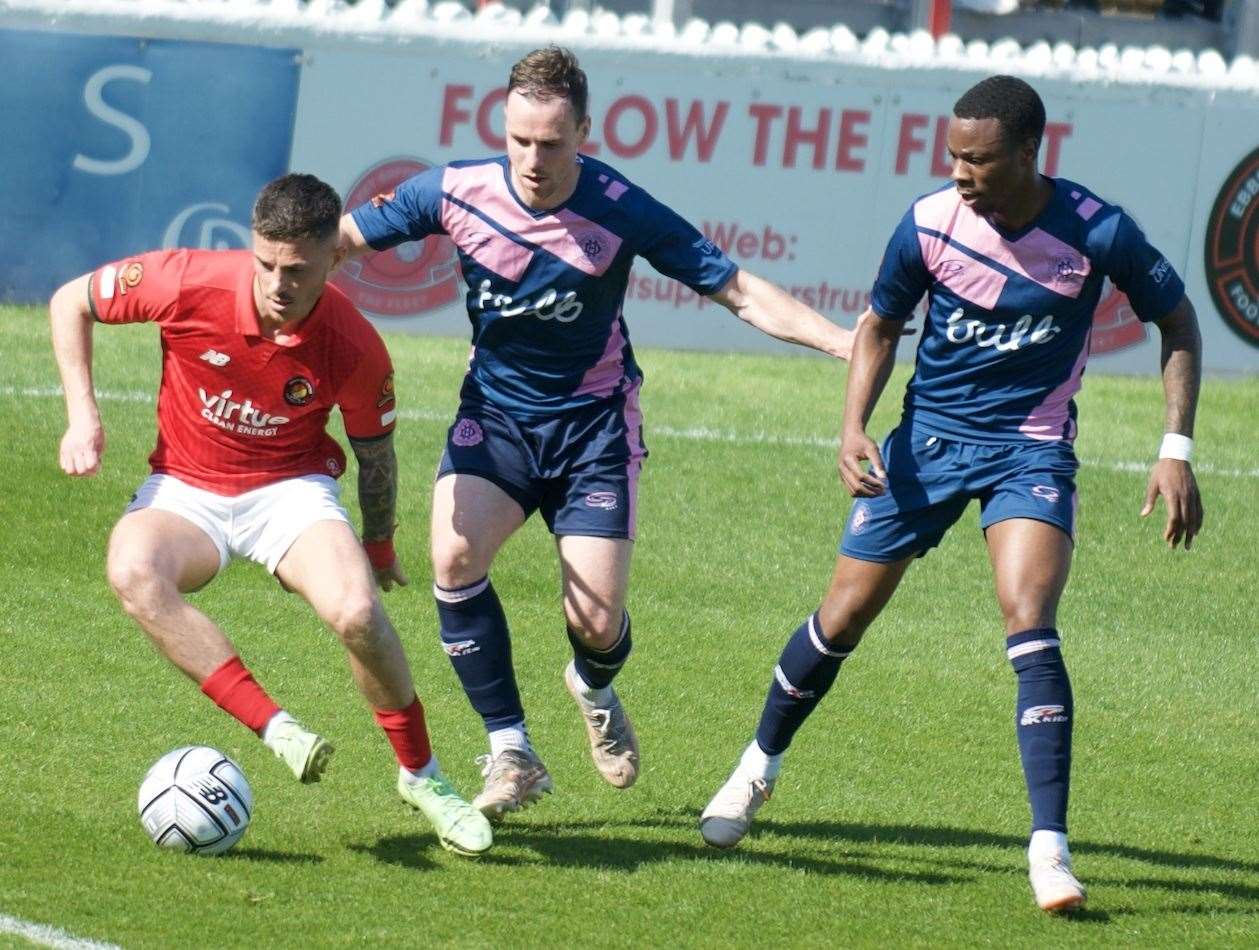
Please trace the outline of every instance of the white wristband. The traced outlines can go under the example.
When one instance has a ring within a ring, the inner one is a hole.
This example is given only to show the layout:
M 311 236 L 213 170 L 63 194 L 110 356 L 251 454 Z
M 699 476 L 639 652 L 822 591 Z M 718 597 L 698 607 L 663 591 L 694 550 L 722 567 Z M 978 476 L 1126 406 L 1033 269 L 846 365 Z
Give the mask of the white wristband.
M 1192 460 L 1193 446 L 1193 439 L 1177 433 L 1166 433 L 1163 438 L 1159 453 L 1159 459 L 1176 459 L 1188 462 Z

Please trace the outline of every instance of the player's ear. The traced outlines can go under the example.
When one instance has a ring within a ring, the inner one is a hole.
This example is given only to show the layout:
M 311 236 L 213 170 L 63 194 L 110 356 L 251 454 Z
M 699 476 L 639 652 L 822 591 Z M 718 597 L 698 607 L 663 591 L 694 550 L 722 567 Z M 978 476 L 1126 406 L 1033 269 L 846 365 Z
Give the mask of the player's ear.
M 578 124 L 577 131 L 577 143 L 579 148 L 585 144 L 591 129 L 591 118 L 588 113 Z
M 349 251 L 348 245 L 338 239 L 334 246 L 331 263 L 329 269 L 329 276 L 336 272 L 344 261 L 345 261 Z

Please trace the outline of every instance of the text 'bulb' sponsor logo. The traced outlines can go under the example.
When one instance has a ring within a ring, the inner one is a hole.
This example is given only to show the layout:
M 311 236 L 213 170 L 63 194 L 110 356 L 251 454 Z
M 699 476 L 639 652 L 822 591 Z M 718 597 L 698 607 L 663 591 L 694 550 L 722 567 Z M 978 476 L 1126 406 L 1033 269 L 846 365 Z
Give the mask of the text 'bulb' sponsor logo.
M 1206 281 L 1214 305 L 1231 330 L 1251 345 L 1259 347 L 1259 216 L 1254 213 L 1254 203 L 1259 194 L 1259 148 L 1256 148 L 1239 163 L 1228 177 L 1216 198 L 1207 222 L 1204 252 Z
M 1055 324 L 1053 315 L 1045 315 L 1038 320 L 1032 315 L 1024 315 L 1008 327 L 1003 323 L 993 326 L 974 318 L 967 318 L 963 308 L 957 307 L 946 320 L 946 336 L 949 341 L 959 344 L 972 342 L 979 348 L 993 348 L 999 352 L 1016 351 L 1027 346 L 1049 342 L 1061 332 L 1061 328 Z

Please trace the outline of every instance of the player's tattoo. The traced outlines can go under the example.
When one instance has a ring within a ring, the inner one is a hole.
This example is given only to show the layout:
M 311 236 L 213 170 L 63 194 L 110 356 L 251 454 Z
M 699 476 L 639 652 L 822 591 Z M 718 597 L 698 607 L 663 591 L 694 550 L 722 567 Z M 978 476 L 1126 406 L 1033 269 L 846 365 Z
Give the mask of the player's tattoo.
M 1164 431 L 1192 435 L 1201 381 L 1201 339 L 1193 309 L 1185 302 L 1159 324 L 1161 335 L 1161 362 L 1166 405 Z
M 363 520 L 363 538 L 367 541 L 383 540 L 393 536 L 397 494 L 397 461 L 391 432 L 378 438 L 365 440 L 350 438 L 350 443 L 358 462 L 358 491 Z

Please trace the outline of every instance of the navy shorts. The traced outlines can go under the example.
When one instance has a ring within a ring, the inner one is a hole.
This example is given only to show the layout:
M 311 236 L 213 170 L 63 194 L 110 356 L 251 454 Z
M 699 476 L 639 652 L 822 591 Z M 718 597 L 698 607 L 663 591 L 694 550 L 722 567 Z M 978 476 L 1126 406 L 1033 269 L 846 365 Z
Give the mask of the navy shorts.
M 981 501 L 981 528 L 1018 517 L 1051 523 L 1073 538 L 1077 499 L 1075 481 L 1078 462 L 1068 441 L 1032 441 L 1016 444 L 990 445 L 964 442 L 900 426 L 888 436 L 881 447 L 889 484 L 879 497 L 856 499 L 849 513 L 840 547 L 841 554 L 861 560 L 889 563 L 924 554 L 939 543 L 948 529 L 958 520 L 972 498 Z
M 437 478 L 453 473 L 475 475 L 493 482 L 519 504 L 527 517 L 539 510 L 552 534 L 634 539 L 638 477 L 647 451 L 642 440 L 637 385 L 626 392 L 534 422 L 517 421 L 497 407 L 479 398 L 465 396 L 448 435 Z

